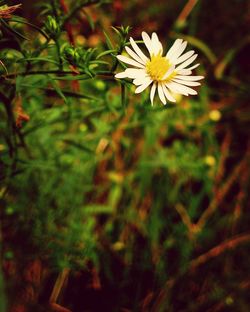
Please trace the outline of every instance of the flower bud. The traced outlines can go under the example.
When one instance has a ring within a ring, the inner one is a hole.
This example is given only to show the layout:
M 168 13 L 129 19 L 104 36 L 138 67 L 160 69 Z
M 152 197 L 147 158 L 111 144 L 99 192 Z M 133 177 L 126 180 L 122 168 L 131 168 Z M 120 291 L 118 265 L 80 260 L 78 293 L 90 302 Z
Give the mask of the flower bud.
M 80 59 L 80 55 L 77 49 L 73 47 L 66 47 L 64 50 L 64 58 L 71 64 L 76 65 L 78 64 Z
M 60 26 L 55 18 L 49 15 L 47 18 L 46 23 L 45 21 L 45 26 L 46 30 L 53 39 L 57 38 L 60 33 Z

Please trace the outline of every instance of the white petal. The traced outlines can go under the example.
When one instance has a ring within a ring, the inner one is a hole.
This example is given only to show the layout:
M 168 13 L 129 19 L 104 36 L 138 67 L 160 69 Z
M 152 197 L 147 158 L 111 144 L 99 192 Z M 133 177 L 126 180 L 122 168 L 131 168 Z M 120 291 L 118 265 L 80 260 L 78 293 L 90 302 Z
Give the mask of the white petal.
M 146 89 L 152 82 L 152 80 L 150 80 L 146 82 L 140 86 L 136 88 L 135 93 L 140 93 Z
M 198 55 L 199 54 L 196 54 L 194 55 L 186 61 L 177 67 L 176 70 L 184 69 L 186 67 L 194 61 Z
M 154 32 L 153 31 L 151 38 L 152 42 L 155 43 L 159 42 L 159 39 L 156 33 Z
M 133 39 L 134 38 L 130 37 L 130 41 L 131 45 L 136 53 L 143 61 L 147 62 L 149 60 L 144 54 Z
M 199 82 L 193 81 L 188 81 L 176 79 L 173 79 L 171 80 L 180 84 L 182 84 L 188 86 L 199 86 L 200 84 Z
M 158 83 L 158 94 L 161 101 L 165 106 L 166 102 L 166 101 L 162 86 L 162 83 Z
M 171 61 L 174 65 L 176 61 L 186 48 L 187 45 L 187 41 L 184 41 L 180 46 L 178 49 L 176 49 L 175 53 L 169 57 L 170 63 Z
M 168 79 L 167 78 L 168 76 L 172 74 L 175 69 L 175 66 L 171 66 L 164 76 L 163 76 L 162 80 Z
M 150 94 L 151 105 L 153 105 L 154 96 L 155 96 L 156 87 L 156 83 L 154 82 L 151 89 Z
M 124 70 L 124 72 L 117 73 L 115 76 L 115 78 L 122 79 L 123 78 L 127 78 L 127 74 Z
M 174 55 L 175 51 L 178 50 L 178 49 L 181 45 L 183 41 L 182 39 L 176 39 L 174 43 L 170 49 L 169 50 L 167 54 L 166 55 L 167 58 L 169 58 Z
M 187 70 L 192 70 L 200 65 L 200 63 L 198 63 L 188 68 L 185 69 Z
M 135 60 L 140 63 L 144 65 L 147 63 L 141 59 L 133 50 L 126 46 L 125 49 L 128 54 Z
M 185 61 L 192 56 L 195 52 L 196 51 L 193 50 L 189 51 L 184 54 L 175 61 L 175 65 L 176 65 Z
M 153 54 L 154 50 L 153 45 L 149 36 L 146 32 L 142 32 L 142 38 L 151 56 Z
M 188 69 L 181 69 L 183 70 L 178 70 L 178 74 L 183 75 L 191 75 L 192 73 L 192 71 Z
M 128 68 L 125 70 L 128 76 L 128 78 L 134 79 L 139 78 L 145 77 L 149 75 L 147 73 L 144 69 Z
M 136 86 L 144 84 L 147 82 L 151 81 L 152 79 L 148 76 L 146 77 L 140 77 L 133 80 L 133 84 L 137 85 Z
M 162 45 L 158 38 L 157 34 L 154 32 L 151 37 L 151 41 L 153 45 L 154 51 L 152 52 L 156 55 L 162 55 L 163 49 Z
M 166 88 L 169 88 L 172 92 L 177 93 L 178 93 L 188 96 L 188 93 L 180 90 L 179 85 L 175 86 L 177 85 L 173 83 L 175 82 L 169 82 L 164 84 L 168 87 Z
M 117 58 L 121 61 L 130 65 L 141 68 L 144 68 L 145 66 L 125 56 L 121 55 L 117 55 Z
M 197 93 L 196 91 L 186 86 L 184 86 L 175 82 L 171 81 L 171 82 L 165 84 L 171 89 L 171 87 L 176 89 L 177 92 L 185 95 L 191 94 L 192 95 L 196 95 Z
M 127 78 L 135 79 L 136 78 L 142 77 L 146 77 L 147 75 L 146 71 L 143 69 L 127 68 L 125 71 L 127 75 Z
M 127 68 L 124 72 L 118 73 L 115 76 L 115 78 L 120 78 L 118 79 L 125 78 L 135 79 L 138 78 L 144 78 L 148 76 L 148 75 L 144 69 Z
M 176 102 L 175 98 L 174 98 L 164 84 L 162 84 L 163 91 L 165 95 L 165 96 L 167 99 L 168 100 L 171 102 Z
M 195 81 L 200 80 L 204 78 L 204 76 L 194 76 L 186 75 L 188 76 L 184 75 L 176 75 L 178 76 L 174 76 L 176 77 L 174 78 L 181 79 L 189 81 Z

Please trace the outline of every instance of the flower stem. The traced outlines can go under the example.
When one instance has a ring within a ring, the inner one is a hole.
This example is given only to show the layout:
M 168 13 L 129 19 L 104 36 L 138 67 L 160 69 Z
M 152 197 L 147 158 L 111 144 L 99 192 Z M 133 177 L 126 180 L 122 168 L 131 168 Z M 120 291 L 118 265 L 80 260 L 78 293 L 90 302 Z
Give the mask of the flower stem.
M 121 83 L 121 103 L 123 110 L 124 114 L 126 114 L 126 93 L 125 84 Z

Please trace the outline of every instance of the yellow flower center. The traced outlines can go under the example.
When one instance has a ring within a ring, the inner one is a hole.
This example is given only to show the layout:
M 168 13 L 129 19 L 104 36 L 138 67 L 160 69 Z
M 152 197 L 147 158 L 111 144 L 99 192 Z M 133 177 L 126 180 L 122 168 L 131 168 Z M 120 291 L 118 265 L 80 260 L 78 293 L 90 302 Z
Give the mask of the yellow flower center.
M 171 66 L 170 62 L 168 61 L 166 57 L 162 57 L 162 56 L 158 54 L 159 55 L 153 55 L 150 60 L 146 63 L 146 70 L 147 72 L 154 81 L 163 81 L 163 78 Z M 167 76 L 168 79 L 167 80 L 170 78 L 168 77 Z

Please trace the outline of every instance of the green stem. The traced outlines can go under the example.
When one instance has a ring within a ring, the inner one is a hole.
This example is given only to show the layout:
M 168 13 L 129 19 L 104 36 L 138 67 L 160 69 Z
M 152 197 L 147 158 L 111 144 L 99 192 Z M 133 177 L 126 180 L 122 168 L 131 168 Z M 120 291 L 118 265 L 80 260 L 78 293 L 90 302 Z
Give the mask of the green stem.
M 10 73 L 6 75 L 2 75 L 1 79 L 2 78 L 7 79 L 13 78 L 19 76 L 37 75 L 46 74 L 71 74 L 75 73 L 72 71 L 54 70 L 42 71 L 44 70 L 36 70 L 38 71 L 21 72 L 14 73 Z
M 58 39 L 55 39 L 55 41 L 57 53 L 59 64 L 59 70 L 62 71 L 63 69 L 63 62 L 60 51 L 60 47 Z
M 123 41 L 122 41 L 118 51 L 118 55 L 122 53 L 123 50 L 126 45 L 126 38 L 124 38 Z M 119 63 L 118 59 L 116 57 L 116 59 L 111 69 L 111 72 L 114 72 L 116 69 Z
M 58 70 L 49 70 L 45 71 L 41 70 L 36 70 L 38 71 L 20 72 L 15 73 L 11 73 L 4 75 L 0 76 L 0 81 L 4 79 L 9 79 L 14 78 L 18 76 L 40 75 L 47 74 L 56 74 L 60 75 L 75 74 L 75 72 L 74 71 Z M 92 78 L 97 77 L 107 78 L 108 79 L 113 78 L 114 75 L 113 72 L 101 71 L 100 72 L 96 72 L 94 77 L 88 77 L 90 76 L 86 74 L 86 77 Z M 85 74 L 85 72 L 80 72 L 79 75 L 81 75 Z M 77 74 L 76 77 L 77 79 Z
M 124 115 L 126 112 L 126 93 L 125 84 L 121 83 L 121 104 L 123 109 Z
M 72 10 L 65 18 L 62 25 L 63 27 L 77 12 L 81 12 L 79 11 L 84 7 L 85 7 L 99 3 L 99 0 L 94 0 L 84 3 L 80 3 L 80 4 L 75 6 Z
M 50 0 L 51 5 L 53 10 L 53 13 L 58 23 L 58 13 L 57 12 L 55 0 Z

